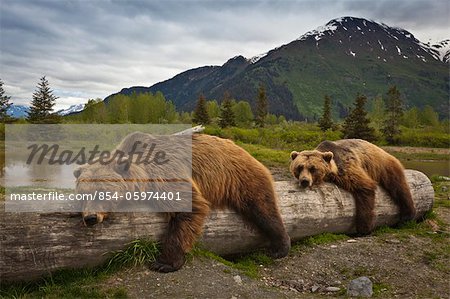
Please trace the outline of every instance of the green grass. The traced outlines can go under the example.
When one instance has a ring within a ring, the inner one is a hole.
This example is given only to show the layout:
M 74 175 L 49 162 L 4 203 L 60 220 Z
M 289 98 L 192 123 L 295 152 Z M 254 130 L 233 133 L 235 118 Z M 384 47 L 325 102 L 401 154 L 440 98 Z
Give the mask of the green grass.
M 127 298 L 126 291 L 123 287 L 115 287 L 104 290 L 98 287 L 98 283 L 107 278 L 110 273 L 97 269 L 70 269 L 66 270 L 61 270 L 56 272 L 50 276 L 35 282 L 25 283 L 17 283 L 6 285 L 1 285 L 0 290 L 0 297 L 5 298 Z
M 247 144 L 240 142 L 236 143 L 243 148 L 248 152 L 255 158 L 266 166 L 271 167 L 275 166 L 278 167 L 284 167 L 288 168 L 290 160 L 290 151 L 286 150 L 278 150 L 265 147 L 260 145 L 252 144 Z
M 276 149 L 293 150 L 291 149 L 302 150 L 315 148 L 322 140 L 337 140 L 343 137 L 342 132 L 330 130 L 322 132 L 315 123 L 293 122 L 286 122 L 278 124 L 268 125 L 263 128 L 252 128 L 232 127 L 223 129 L 214 124 L 206 126 L 204 133 L 243 142 L 250 144 L 257 144 Z M 398 146 L 425 147 L 432 148 L 450 148 L 450 137 L 449 133 L 439 128 L 433 128 L 429 127 L 414 129 L 402 127 L 402 132 L 399 138 L 399 142 Z M 374 143 L 380 146 L 387 145 L 379 133 L 380 139 Z M 431 157 L 435 156 L 429 154 L 423 158 Z
M 304 247 L 320 245 L 328 244 L 333 243 L 344 240 L 348 240 L 350 237 L 344 234 L 323 233 L 318 235 L 307 237 L 297 242 L 292 246 L 292 250 L 295 251 L 301 251 Z
M 150 262 L 154 261 L 159 253 L 159 247 L 157 242 L 146 240 L 141 239 L 130 242 L 126 249 L 115 252 L 112 257 L 106 265 L 104 269 L 108 272 L 112 271 L 126 267 L 143 265 Z
M 242 128 L 234 127 L 222 129 L 215 125 L 207 126 L 204 133 L 217 136 L 224 138 L 231 139 L 239 143 L 257 145 L 276 150 L 283 150 L 289 152 L 293 150 L 302 150 L 315 148 L 321 141 L 328 140 L 336 140 L 341 138 L 341 133 L 337 131 L 331 131 L 323 132 L 314 124 L 294 122 L 287 122 L 287 123 L 275 125 L 268 125 L 263 128 Z
M 439 132 L 434 130 L 426 129 L 418 129 L 404 128 L 403 126 L 400 137 L 399 144 L 405 146 L 427 147 L 436 148 L 450 148 L 450 135 L 446 132 Z
M 389 294 L 391 288 L 392 287 L 387 284 L 383 283 L 373 283 L 372 287 L 373 289 L 373 297 L 380 298 L 382 298 Z
M 435 206 L 441 207 L 450 208 L 450 182 L 449 178 L 441 176 L 432 176 L 431 179 L 435 193 Z
M 424 221 L 408 221 L 396 228 L 385 226 L 378 227 L 373 233 L 375 236 L 379 236 L 394 235 L 401 238 L 406 237 L 413 235 L 423 237 L 432 238 L 435 242 L 445 241 L 449 237 L 447 232 L 443 231 L 448 225 L 443 221 L 439 219 L 434 211 L 428 211 L 423 218 Z M 434 222 L 439 225 L 442 231 L 433 232 L 429 222 Z
M 235 258 L 231 260 L 226 259 L 211 252 L 203 249 L 199 247 L 195 247 L 191 253 L 191 257 L 194 256 L 206 257 L 221 263 L 231 268 L 238 270 L 245 275 L 251 278 L 258 279 L 260 276 L 259 270 L 260 272 L 261 265 L 266 266 L 273 264 L 273 259 L 261 252 L 256 252 L 246 255 L 242 255 Z M 225 270 L 226 273 L 230 271 Z

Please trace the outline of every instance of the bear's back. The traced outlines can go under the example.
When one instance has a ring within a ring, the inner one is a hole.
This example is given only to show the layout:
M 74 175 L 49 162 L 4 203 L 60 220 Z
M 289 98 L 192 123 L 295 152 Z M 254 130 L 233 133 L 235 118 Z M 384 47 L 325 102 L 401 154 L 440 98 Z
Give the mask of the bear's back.
M 268 169 L 243 149 L 230 140 L 224 139 L 214 136 L 200 134 L 198 135 L 193 135 L 192 166 L 192 174 L 194 182 L 198 184 L 203 194 L 216 206 L 227 206 L 226 201 L 231 198 L 235 200 L 244 196 L 251 196 L 255 192 L 268 192 L 273 193 L 273 182 L 272 177 Z

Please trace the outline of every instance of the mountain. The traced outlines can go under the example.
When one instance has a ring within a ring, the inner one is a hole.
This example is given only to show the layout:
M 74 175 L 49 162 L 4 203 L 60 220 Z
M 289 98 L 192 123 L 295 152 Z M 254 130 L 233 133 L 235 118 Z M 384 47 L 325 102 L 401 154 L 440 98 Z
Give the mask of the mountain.
M 66 109 L 62 109 L 56 112 L 58 114 L 62 116 L 63 116 L 79 112 L 83 110 L 84 108 L 84 104 L 74 104 L 76 105 L 71 105 L 70 107 Z
M 205 66 L 185 71 L 168 80 L 149 87 L 132 87 L 122 89 L 119 93 L 125 94 L 160 91 L 176 105 L 177 109 L 188 111 L 193 110 L 199 94 L 203 93 L 207 98 L 221 100 L 225 91 L 229 91 L 234 98 L 248 100 L 254 107 L 258 85 L 261 83 L 265 85 L 269 101 L 269 109 L 271 113 L 282 114 L 291 119 L 317 118 L 321 114 L 324 95 L 329 94 L 333 101 L 335 116 L 343 117 L 358 93 L 363 93 L 370 98 L 380 95 L 385 95 L 390 85 L 397 85 L 403 96 L 407 107 L 431 105 L 443 117 L 448 117 L 449 79 L 448 48 L 449 40 L 433 45 L 428 45 L 421 42 L 408 31 L 360 18 L 344 17 L 332 20 L 325 25 L 304 34 L 296 40 L 272 50 L 262 55 L 247 59 L 242 56 L 233 57 L 221 66 Z M 112 95 L 104 99 L 108 102 Z
M 7 114 L 15 118 L 22 118 L 27 117 L 27 114 L 29 110 L 29 106 L 18 105 L 14 105 L 14 104 L 9 107 Z M 66 109 L 62 109 L 56 112 L 58 114 L 63 116 L 79 112 L 83 110 L 84 108 L 84 104 L 75 104 Z
M 7 114 L 15 118 L 22 118 L 27 117 L 27 114 L 29 110 L 29 108 L 28 106 L 18 105 L 13 105 L 15 104 L 11 105 L 7 111 Z
M 430 43 L 427 44 L 431 49 L 435 51 L 435 56 L 437 57 L 444 62 L 449 63 L 450 61 L 450 39 L 446 39 L 437 43 L 430 44 Z

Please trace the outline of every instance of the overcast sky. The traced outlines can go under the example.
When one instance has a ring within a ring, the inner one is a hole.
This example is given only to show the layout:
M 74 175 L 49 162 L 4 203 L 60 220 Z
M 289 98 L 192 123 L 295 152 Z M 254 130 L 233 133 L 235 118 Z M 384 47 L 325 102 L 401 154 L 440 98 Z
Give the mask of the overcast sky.
M 408 0 L 334 1 L 330 0 L 294 1 L 172 1 L 57 0 L 49 1 L 25 0 L 0 0 L 0 77 L 3 81 L 5 90 L 15 104 L 29 104 L 40 77 L 46 75 L 55 94 L 60 97 L 57 101 L 57 108 L 66 108 L 72 104 L 84 103 L 90 98 L 103 98 L 123 88 L 137 85 L 150 86 L 191 68 L 207 65 L 221 65 L 238 54 L 249 58 L 287 43 L 335 18 L 345 16 L 363 17 L 408 30 L 423 42 L 441 40 L 449 37 L 449 0 Z

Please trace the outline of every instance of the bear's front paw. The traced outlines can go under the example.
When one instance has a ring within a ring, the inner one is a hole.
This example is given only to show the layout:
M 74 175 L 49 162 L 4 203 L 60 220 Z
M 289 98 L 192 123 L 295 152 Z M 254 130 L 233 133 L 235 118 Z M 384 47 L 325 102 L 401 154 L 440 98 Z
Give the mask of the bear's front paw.
M 270 249 L 269 254 L 272 258 L 277 259 L 282 258 L 288 255 L 290 248 L 290 239 L 287 239 L 289 240 L 277 246 L 272 246 Z
M 360 237 L 370 235 L 372 231 L 373 230 L 371 226 L 361 225 L 356 227 L 356 234 L 353 235 L 356 237 Z
M 176 261 L 172 262 L 168 262 L 163 259 L 159 258 L 156 259 L 150 266 L 151 270 L 165 273 L 172 272 L 179 270 L 183 265 L 185 260 L 184 261 L 184 256 Z
M 398 223 L 398 225 L 401 225 L 408 221 L 414 220 L 416 215 L 416 210 L 414 209 L 410 209 L 412 210 L 405 211 L 401 211 Z

